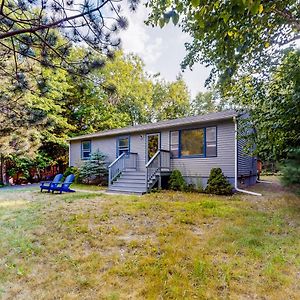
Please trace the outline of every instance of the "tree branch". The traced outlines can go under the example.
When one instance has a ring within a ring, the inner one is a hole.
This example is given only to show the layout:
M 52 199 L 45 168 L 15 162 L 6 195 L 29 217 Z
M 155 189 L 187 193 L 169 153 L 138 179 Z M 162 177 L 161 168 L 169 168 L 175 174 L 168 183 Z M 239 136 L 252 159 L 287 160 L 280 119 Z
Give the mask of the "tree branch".
M 111 0 L 106 0 L 99 6 L 95 8 L 79 14 L 64 18 L 48 24 L 43 24 L 29 28 L 25 28 L 3 33 L 0 34 L 0 39 L 3 39 L 24 33 L 32 33 L 45 29 L 56 27 L 63 23 L 67 21 L 70 21 L 78 18 L 83 17 L 94 12 L 98 11 L 104 6 L 108 3 L 111 3 Z
M 299 33 L 300 31 L 300 23 L 298 19 L 294 18 L 292 14 L 286 10 L 284 11 L 278 10 L 280 9 L 275 8 L 274 11 L 284 18 L 287 22 L 288 23 L 294 27 Z

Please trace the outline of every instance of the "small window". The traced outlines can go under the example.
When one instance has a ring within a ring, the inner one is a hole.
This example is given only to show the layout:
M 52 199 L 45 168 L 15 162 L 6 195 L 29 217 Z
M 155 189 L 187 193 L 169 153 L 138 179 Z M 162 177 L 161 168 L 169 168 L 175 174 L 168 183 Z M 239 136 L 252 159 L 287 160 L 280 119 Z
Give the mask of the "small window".
M 206 129 L 206 157 L 213 157 L 217 156 L 217 136 L 216 127 L 209 127 L 207 128 Z
M 171 131 L 170 138 L 170 148 L 171 156 L 174 158 L 178 158 L 179 156 L 179 131 Z
M 125 151 L 126 155 L 129 151 L 129 137 L 120 137 L 119 139 L 118 137 L 117 148 L 118 150 L 117 153 L 119 157 L 122 153 L 124 153 Z
M 82 141 L 81 146 L 81 156 L 82 160 L 86 160 L 90 158 L 91 154 L 91 141 Z
M 204 153 L 204 130 L 202 129 L 194 129 L 190 130 L 182 130 L 181 133 L 181 156 L 202 156 Z

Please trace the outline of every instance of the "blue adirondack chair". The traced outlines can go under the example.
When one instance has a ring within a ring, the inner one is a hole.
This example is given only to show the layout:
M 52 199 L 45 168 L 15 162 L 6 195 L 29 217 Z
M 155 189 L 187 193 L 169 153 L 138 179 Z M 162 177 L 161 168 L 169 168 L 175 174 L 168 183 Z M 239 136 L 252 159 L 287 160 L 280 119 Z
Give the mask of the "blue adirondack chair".
M 75 178 L 74 174 L 71 174 L 67 176 L 64 182 L 60 183 L 56 186 L 50 189 L 52 192 L 53 193 L 56 191 L 60 192 L 60 195 L 63 192 L 74 192 L 76 191 L 72 190 L 69 188 L 70 186 L 73 182 Z
M 49 193 L 51 188 L 55 188 L 60 182 L 63 176 L 63 174 L 57 174 L 52 181 L 42 181 L 40 187 L 42 193 L 43 190 L 47 190 Z

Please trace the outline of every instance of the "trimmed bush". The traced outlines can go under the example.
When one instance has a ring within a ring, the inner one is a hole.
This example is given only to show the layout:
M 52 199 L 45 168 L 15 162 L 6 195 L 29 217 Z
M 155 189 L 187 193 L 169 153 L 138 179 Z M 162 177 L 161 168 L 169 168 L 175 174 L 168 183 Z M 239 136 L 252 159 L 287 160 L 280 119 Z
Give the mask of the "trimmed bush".
M 209 178 L 207 182 L 207 185 L 205 189 L 205 192 L 209 194 L 224 195 L 231 195 L 232 193 L 232 187 L 225 176 L 224 175 L 221 169 L 222 168 L 212 168 L 210 172 L 210 174 Z
M 169 185 L 169 189 L 176 191 L 184 191 L 186 188 L 186 183 L 180 171 L 179 170 L 175 170 L 171 172 L 170 178 L 168 183 Z

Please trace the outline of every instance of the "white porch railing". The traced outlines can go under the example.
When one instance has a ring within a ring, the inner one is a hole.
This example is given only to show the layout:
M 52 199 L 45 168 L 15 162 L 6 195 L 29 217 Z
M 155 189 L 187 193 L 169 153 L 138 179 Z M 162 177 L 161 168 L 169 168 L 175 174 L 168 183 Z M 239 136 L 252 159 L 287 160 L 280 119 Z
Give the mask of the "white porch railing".
M 157 181 L 161 179 L 161 172 L 164 171 L 170 171 L 171 166 L 170 165 L 170 152 L 166 150 L 158 150 L 155 154 L 146 165 L 146 187 L 147 191 L 151 189 Z
M 124 151 L 119 157 L 108 166 L 109 173 L 108 184 L 111 185 L 116 178 L 126 169 L 133 169 L 137 170 L 137 158 L 138 154 L 136 153 L 131 152 L 127 154 Z

